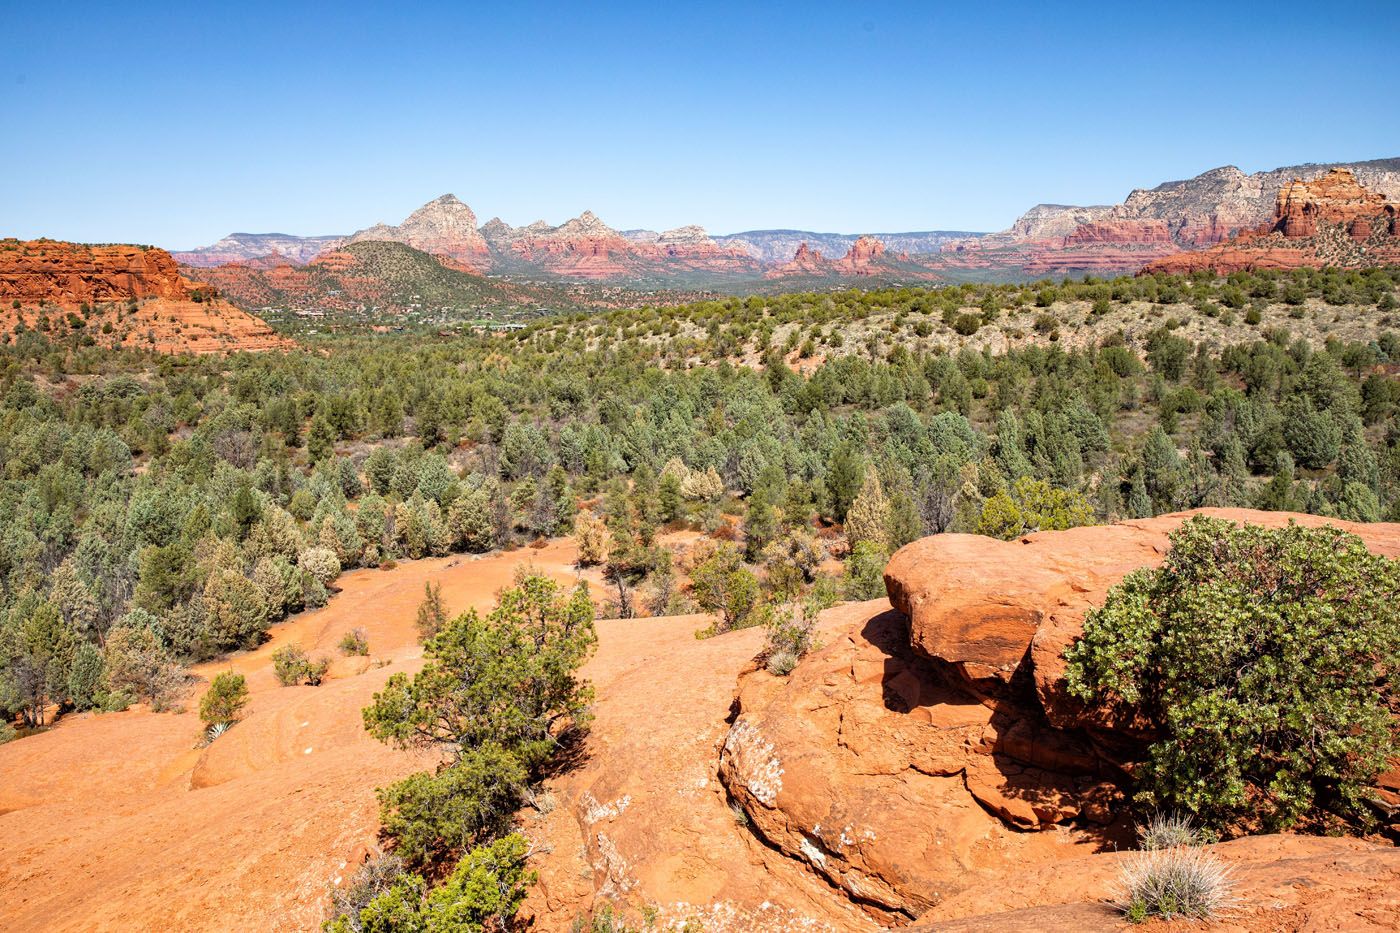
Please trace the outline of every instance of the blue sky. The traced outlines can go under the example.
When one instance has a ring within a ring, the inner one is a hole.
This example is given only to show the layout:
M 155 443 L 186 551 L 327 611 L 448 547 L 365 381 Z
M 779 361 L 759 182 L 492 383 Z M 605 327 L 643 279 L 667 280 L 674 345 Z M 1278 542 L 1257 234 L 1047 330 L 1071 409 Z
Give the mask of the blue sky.
M 618 228 L 700 223 L 715 232 L 779 226 L 840 232 L 1003 228 L 1033 202 L 1100 203 L 1120 200 L 1131 190 L 1231 163 L 1253 171 L 1293 163 L 1400 156 L 1400 2 L 1032 3 L 402 3 L 41 3 L 0 0 L 0 234 L 195 247 L 231 231 L 337 233 L 401 217 L 438 193 L 454 191 L 486 219 L 561 221 L 588 208 Z

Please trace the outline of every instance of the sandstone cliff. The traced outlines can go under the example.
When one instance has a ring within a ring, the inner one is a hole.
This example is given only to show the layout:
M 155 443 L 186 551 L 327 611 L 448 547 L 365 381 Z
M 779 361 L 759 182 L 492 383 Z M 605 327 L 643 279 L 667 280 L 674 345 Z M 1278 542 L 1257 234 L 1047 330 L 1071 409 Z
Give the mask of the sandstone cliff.
M 275 334 L 263 321 L 220 298 L 214 288 L 182 277 L 172 256 L 163 250 L 129 245 L 88 245 L 46 240 L 28 241 L 0 240 L 0 324 L 8 331 L 21 322 L 26 327 L 50 328 L 51 336 L 79 330 L 101 344 L 137 347 L 172 353 L 209 353 L 279 349 L 291 346 L 291 342 Z
M 1271 222 L 1278 199 L 1294 181 L 1315 182 L 1338 168 L 1348 170 L 1361 185 L 1392 201 L 1400 200 L 1400 158 L 1355 163 L 1299 165 L 1250 174 L 1232 166 L 1213 169 L 1187 180 L 1167 182 L 1150 189 L 1135 189 L 1119 205 L 1084 207 L 1038 204 L 1003 232 L 949 244 L 937 262 L 952 270 L 1009 270 L 1035 277 L 1084 272 L 1109 275 L 1136 272 L 1145 266 L 1187 250 L 1202 249 L 1227 240 L 1238 232 Z
M 1146 265 L 1144 272 L 1181 273 L 1203 270 L 1221 274 L 1250 269 L 1284 269 L 1304 267 L 1356 267 L 1400 262 L 1400 202 L 1362 184 L 1350 169 L 1335 168 L 1309 182 L 1297 177 L 1279 189 L 1271 219 L 1204 251 L 1177 253 Z

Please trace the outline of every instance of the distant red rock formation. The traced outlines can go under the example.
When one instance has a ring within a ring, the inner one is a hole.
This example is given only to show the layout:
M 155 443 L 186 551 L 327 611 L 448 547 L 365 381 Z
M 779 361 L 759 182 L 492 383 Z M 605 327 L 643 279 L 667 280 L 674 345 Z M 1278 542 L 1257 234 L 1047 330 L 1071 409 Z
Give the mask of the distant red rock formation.
M 465 262 L 481 272 L 486 268 L 487 242 L 477 226 L 476 216 L 470 207 L 451 194 L 445 194 L 421 207 L 397 226 L 378 224 L 353 234 L 337 246 L 366 241 L 391 241 L 403 243 L 419 250 Z
M 1321 223 L 1345 227 L 1354 240 L 1365 240 L 1372 231 L 1372 220 L 1389 211 L 1386 228 L 1394 236 L 1395 205 L 1389 205 L 1385 197 L 1362 186 L 1347 168 L 1334 168 L 1322 177 L 1310 182 L 1295 179 L 1280 190 L 1272 230 L 1288 238 L 1302 238 L 1315 236 Z
M 1149 263 L 1141 272 L 1181 274 L 1209 270 L 1218 274 L 1254 269 L 1286 269 L 1304 267 L 1352 267 L 1400 262 L 1400 206 L 1362 185 L 1348 168 L 1335 168 L 1313 181 L 1294 180 L 1280 188 L 1273 219 L 1211 248 L 1196 252 L 1183 252 Z

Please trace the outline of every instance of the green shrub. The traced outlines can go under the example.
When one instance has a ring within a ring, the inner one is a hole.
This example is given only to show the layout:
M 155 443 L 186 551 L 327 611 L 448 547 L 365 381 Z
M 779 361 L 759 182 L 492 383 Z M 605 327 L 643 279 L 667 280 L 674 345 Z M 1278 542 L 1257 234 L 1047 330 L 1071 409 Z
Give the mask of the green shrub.
M 764 653 L 765 665 L 770 672 L 778 676 L 785 676 L 793 670 L 800 659 L 811 650 L 814 644 L 814 630 L 818 609 L 803 603 L 787 603 L 769 608 L 765 621 L 766 635 Z
M 363 628 L 357 627 L 350 630 L 343 636 L 338 645 L 341 652 L 347 656 L 364 656 L 369 654 L 369 648 L 367 634 Z
M 1123 717 L 1140 717 L 1155 725 L 1158 735 L 1135 773 L 1140 803 L 1193 816 L 1207 829 L 1228 832 L 1284 828 L 1301 823 L 1312 830 L 1367 826 L 1374 779 L 1400 747 L 1381 684 L 1394 683 L 1400 666 L 1400 563 L 1370 553 L 1360 539 L 1331 527 L 1264 529 L 1197 515 L 1174 533 L 1162 568 L 1137 570 L 1110 591 L 1105 606 L 1086 617 L 1083 637 L 1066 652 L 1070 692 Z
M 437 583 L 425 582 L 425 595 L 417 611 L 415 623 L 421 639 L 431 638 L 446 624 L 447 614 L 441 598 L 441 586 Z
M 312 661 L 300 645 L 290 644 L 279 649 L 273 653 L 274 673 L 281 686 L 294 686 L 304 683 L 314 686 L 319 686 L 329 666 L 329 659 L 323 657 Z
M 459 856 L 473 845 L 495 838 L 508 830 L 514 811 L 518 808 L 527 775 L 519 757 L 498 745 L 491 743 L 465 750 L 457 762 L 434 773 L 420 772 L 379 791 L 383 830 L 396 840 L 396 852 L 412 867 L 429 867 Z
M 975 334 L 981 327 L 983 323 L 982 319 L 979 315 L 968 313 L 961 313 L 954 318 L 951 326 L 956 333 L 963 336 L 970 336 Z
M 886 595 L 883 573 L 889 556 L 886 550 L 871 542 L 860 542 L 852 549 L 845 562 L 845 598 L 853 600 L 865 600 L 881 598 Z
M 230 670 L 216 675 L 200 704 L 200 717 L 207 724 L 235 722 L 239 719 L 242 711 L 248 700 L 248 692 L 245 676 Z
M 526 777 L 550 758 L 558 744 L 587 726 L 592 691 L 576 674 L 596 643 L 592 605 L 585 585 L 564 596 L 557 583 L 545 577 L 524 575 L 515 587 L 502 592 L 497 608 L 485 619 L 473 610 L 447 623 L 425 646 L 426 665 L 415 675 L 394 674 L 364 713 L 366 729 L 383 742 L 438 751 L 446 756 L 434 774 L 419 774 L 380 792 L 386 830 L 398 839 L 402 855 L 414 862 L 445 857 L 501 828 L 497 809 L 509 814 Z
M 717 614 L 719 618 L 714 625 L 705 630 L 705 634 L 716 634 L 750 626 L 757 621 L 755 611 L 759 608 L 761 595 L 758 577 L 743 564 L 741 553 L 732 544 L 721 544 L 712 555 L 697 565 L 692 572 L 692 595 L 703 611 Z
M 536 879 L 535 873 L 525 870 L 528 844 L 519 834 L 512 834 L 470 851 L 439 887 L 429 890 L 422 877 L 404 872 L 391 864 L 371 878 L 357 874 L 352 893 L 333 899 L 334 916 L 322 925 L 326 933 L 486 933 L 514 929 L 513 921 L 529 887 Z M 360 900 L 372 893 L 373 897 L 361 906 Z

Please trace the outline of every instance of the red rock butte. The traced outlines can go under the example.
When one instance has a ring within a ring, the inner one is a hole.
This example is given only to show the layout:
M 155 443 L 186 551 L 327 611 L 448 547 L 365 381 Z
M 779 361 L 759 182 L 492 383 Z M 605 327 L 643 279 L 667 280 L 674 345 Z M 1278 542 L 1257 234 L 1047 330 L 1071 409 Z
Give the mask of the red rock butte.
M 1185 274 L 1204 270 L 1220 274 L 1257 269 L 1286 269 L 1324 266 L 1350 268 L 1400 263 L 1400 206 L 1361 184 L 1348 168 L 1335 168 L 1313 181 L 1294 180 L 1280 188 L 1272 220 L 1203 251 L 1177 253 L 1144 266 L 1143 273 Z
M 24 241 L 0 239 L 0 323 L 8 330 L 21 323 L 28 327 L 37 326 L 50 310 L 58 311 L 100 343 L 153 349 L 159 352 L 200 354 L 289 348 L 293 343 L 273 332 L 265 322 L 221 299 L 213 287 L 182 277 L 172 256 L 162 249 L 129 245 L 89 245 L 47 240 Z M 71 313 L 83 310 L 83 318 Z

